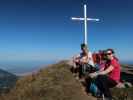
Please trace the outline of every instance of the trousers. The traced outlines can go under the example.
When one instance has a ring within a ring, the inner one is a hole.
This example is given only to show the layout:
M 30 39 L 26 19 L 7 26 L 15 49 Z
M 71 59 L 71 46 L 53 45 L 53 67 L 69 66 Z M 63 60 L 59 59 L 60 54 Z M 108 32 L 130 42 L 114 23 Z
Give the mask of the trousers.
M 104 94 L 105 97 L 110 97 L 108 98 L 112 97 L 110 90 L 110 88 L 112 88 L 116 86 L 117 84 L 118 83 L 109 77 L 110 76 L 104 75 L 98 75 L 95 80 L 95 83 L 100 91 Z

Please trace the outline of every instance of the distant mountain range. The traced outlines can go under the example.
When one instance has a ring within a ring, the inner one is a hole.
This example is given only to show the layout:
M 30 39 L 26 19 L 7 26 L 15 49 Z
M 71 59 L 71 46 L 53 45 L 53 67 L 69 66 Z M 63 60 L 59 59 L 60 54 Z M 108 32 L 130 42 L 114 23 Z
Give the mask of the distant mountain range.
M 120 61 L 121 64 L 124 64 L 133 65 L 133 61 Z
M 38 70 L 43 67 L 45 67 L 45 65 L 52 64 L 56 62 L 54 61 L 2 61 L 4 62 L 0 61 L 0 69 L 3 69 L 9 72 L 19 76 L 20 75 L 25 75 L 25 74 L 33 72 Z
M 18 78 L 17 76 L 4 70 L 0 69 L 0 93 L 3 92 L 1 93 L 6 92 L 8 92 L 10 88 L 12 88 L 15 84 Z

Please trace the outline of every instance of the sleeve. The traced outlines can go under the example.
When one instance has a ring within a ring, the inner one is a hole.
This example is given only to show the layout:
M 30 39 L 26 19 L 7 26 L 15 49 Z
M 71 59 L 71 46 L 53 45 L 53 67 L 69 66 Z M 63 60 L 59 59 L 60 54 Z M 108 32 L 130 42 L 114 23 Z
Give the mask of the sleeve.
M 114 67 L 116 67 L 118 64 L 116 60 L 114 58 L 111 62 L 111 65 Z

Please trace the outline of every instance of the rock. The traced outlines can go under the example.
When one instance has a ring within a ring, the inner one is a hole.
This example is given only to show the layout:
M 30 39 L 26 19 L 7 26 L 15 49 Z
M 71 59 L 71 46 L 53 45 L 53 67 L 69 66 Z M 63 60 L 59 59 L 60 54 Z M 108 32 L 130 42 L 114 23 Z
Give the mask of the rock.
M 124 82 L 125 87 L 127 87 L 128 88 L 133 87 L 133 85 L 129 82 Z

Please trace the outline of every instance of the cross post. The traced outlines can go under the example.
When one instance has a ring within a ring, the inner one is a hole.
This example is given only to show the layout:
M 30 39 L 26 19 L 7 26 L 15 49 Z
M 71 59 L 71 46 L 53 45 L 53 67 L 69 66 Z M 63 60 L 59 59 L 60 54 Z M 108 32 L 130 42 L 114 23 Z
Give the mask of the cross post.
M 89 18 L 87 18 L 87 7 L 85 3 L 84 8 L 84 18 L 79 18 L 81 17 L 77 18 L 79 17 L 73 17 L 70 19 L 80 21 L 84 21 L 84 42 L 87 46 L 87 21 L 99 21 L 99 19 Z

